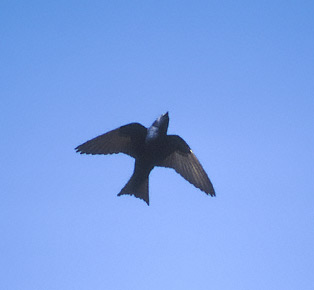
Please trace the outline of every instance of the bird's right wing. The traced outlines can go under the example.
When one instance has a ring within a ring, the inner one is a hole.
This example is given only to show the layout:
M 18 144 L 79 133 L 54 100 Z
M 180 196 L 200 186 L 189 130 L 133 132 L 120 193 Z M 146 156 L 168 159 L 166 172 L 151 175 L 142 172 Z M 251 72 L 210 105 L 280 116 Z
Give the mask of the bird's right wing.
M 215 192 L 212 184 L 205 171 L 200 163 L 186 142 L 180 137 L 176 135 L 168 135 L 162 151 L 165 153 L 162 159 L 157 165 L 158 166 L 173 168 L 178 173 L 184 178 L 196 187 L 208 194 L 215 197 Z
M 135 158 L 139 155 L 141 151 L 141 147 L 144 143 L 147 132 L 147 128 L 138 123 L 131 123 L 121 127 L 94 138 L 80 145 L 75 148 L 76 152 L 83 154 L 104 154 L 123 153 L 131 156 Z

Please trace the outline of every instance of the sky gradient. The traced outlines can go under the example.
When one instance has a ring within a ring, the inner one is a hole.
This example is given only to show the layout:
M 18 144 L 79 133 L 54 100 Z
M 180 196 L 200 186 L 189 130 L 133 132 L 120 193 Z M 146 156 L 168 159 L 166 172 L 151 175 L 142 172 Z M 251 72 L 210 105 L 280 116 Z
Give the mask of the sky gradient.
M 314 116 L 314 2 L 310 1 L 119 1 L 1 1 L 0 8 L 0 93 L 1 97 L 0 186 L 0 289 L 46 290 L 61 289 L 111 289 L 230 289 L 234 290 L 257 289 L 314 289 Z M 187 141 L 209 175 L 217 194 L 215 198 L 207 196 L 170 169 L 155 168 L 150 175 L 150 206 L 133 197 L 117 195 L 133 173 L 134 160 L 126 155 L 84 156 L 74 152 L 76 146 L 98 135 L 131 122 L 139 122 L 147 127 L 161 114 L 167 111 L 170 117 L 169 133 L 179 135 Z

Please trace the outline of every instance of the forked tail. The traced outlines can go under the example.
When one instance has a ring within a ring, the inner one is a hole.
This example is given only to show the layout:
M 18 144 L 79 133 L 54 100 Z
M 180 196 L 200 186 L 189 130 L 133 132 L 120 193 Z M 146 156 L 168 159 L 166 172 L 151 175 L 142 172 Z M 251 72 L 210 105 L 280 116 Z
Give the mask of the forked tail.
M 148 176 L 145 178 L 138 178 L 137 174 L 133 174 L 129 181 L 128 182 L 120 192 L 118 195 L 119 196 L 126 194 L 130 195 L 134 195 L 134 196 L 143 200 L 149 205 L 149 201 L 148 184 Z

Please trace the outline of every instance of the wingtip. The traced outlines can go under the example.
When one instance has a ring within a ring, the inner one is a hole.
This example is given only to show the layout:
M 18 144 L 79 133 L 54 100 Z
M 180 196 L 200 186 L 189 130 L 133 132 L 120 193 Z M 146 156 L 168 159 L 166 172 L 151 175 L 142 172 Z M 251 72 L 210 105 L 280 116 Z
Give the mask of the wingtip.
M 81 147 L 81 145 L 80 145 L 78 146 L 74 149 L 76 152 L 76 153 L 83 154 L 87 154 L 88 155 L 93 153 L 88 153 L 79 147 Z
M 212 186 L 204 188 L 205 187 L 201 187 L 203 188 L 195 186 L 198 188 L 202 191 L 206 193 L 206 195 L 210 195 L 211 197 L 215 197 L 216 195 L 214 188 Z
M 208 191 L 210 192 L 206 192 L 212 197 L 215 197 L 216 195 L 214 188 L 212 188 Z

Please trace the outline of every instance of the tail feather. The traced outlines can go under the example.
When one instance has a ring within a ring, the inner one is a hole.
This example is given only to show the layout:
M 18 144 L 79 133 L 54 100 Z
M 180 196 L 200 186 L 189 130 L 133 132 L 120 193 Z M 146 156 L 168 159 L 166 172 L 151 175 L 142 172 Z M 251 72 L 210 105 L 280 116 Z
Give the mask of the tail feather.
M 129 181 L 128 182 L 120 192 L 118 195 L 119 196 L 126 194 L 130 195 L 134 195 L 134 196 L 143 200 L 149 205 L 149 201 L 148 184 L 148 177 L 147 177 L 144 179 L 139 179 L 135 177 L 137 176 L 133 174 Z

